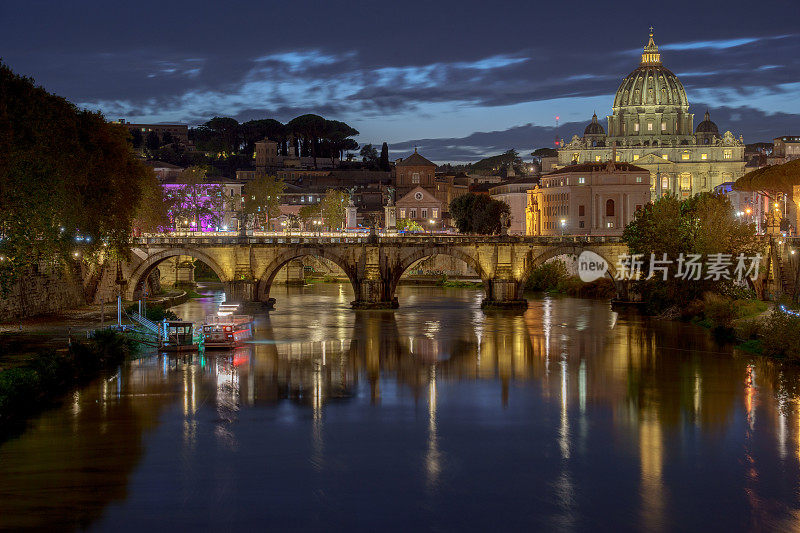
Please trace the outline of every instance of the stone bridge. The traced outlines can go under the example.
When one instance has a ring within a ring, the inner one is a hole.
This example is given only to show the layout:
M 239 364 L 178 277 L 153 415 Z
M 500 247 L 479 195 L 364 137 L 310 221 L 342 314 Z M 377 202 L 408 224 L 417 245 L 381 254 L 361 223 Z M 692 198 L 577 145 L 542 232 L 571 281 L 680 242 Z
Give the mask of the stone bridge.
M 578 254 L 589 249 L 608 260 L 612 280 L 618 255 L 626 252 L 627 248 L 618 237 L 554 237 L 464 236 L 456 235 L 398 236 L 339 236 L 331 237 L 212 235 L 178 236 L 165 234 L 141 236 L 134 241 L 131 261 L 121 266 L 124 299 L 131 300 L 138 298 L 149 275 L 162 261 L 177 256 L 190 256 L 205 263 L 220 277 L 229 301 L 270 303 L 270 289 L 278 271 L 290 261 L 308 255 L 324 258 L 338 265 L 350 280 L 355 296 L 352 306 L 356 308 L 394 308 L 398 306 L 395 290 L 403 273 L 420 260 L 437 255 L 447 255 L 462 260 L 478 274 L 483 281 L 485 294 L 484 307 L 525 307 L 527 303 L 523 296 L 524 283 L 531 269 L 556 256 Z

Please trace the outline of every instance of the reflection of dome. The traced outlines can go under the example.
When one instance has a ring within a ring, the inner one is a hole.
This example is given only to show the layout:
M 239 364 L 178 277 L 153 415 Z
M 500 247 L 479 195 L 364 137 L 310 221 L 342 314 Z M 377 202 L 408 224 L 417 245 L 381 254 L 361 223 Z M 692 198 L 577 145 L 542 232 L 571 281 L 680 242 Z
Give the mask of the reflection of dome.
M 660 54 L 653 40 L 653 35 L 651 30 L 648 44 L 644 48 L 640 66 L 626 77 L 622 82 L 616 94 L 613 105 L 615 109 L 627 107 L 660 106 L 679 106 L 687 109 L 689 104 L 684 87 L 675 74 L 661 64 Z
M 719 131 L 717 126 L 714 122 L 710 120 L 710 115 L 708 111 L 706 111 L 703 122 L 699 123 L 696 129 L 696 133 L 702 133 L 719 135 Z
M 592 116 L 592 121 L 585 127 L 584 135 L 605 135 L 605 131 L 602 125 L 598 121 L 596 113 Z

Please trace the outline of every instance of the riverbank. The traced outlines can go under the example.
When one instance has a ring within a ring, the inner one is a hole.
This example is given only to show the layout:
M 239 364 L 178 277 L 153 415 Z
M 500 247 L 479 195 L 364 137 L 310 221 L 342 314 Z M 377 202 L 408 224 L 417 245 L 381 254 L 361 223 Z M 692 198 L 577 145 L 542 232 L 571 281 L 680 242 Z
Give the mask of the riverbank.
M 52 349 L 29 354 L 24 363 L 5 370 L 0 371 L 0 442 L 24 429 L 26 420 L 46 408 L 57 403 L 66 393 L 96 377 L 102 372 L 119 364 L 137 350 L 137 344 L 129 338 L 111 329 L 105 329 L 91 333 L 88 339 L 80 340 L 72 340 L 67 347 L 59 350 Z

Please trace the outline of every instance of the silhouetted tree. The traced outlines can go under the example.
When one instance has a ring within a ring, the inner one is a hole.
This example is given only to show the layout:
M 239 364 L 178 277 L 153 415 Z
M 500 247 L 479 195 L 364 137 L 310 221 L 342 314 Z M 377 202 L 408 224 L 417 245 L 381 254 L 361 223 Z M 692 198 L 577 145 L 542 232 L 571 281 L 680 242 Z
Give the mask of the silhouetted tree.
M 458 197 L 452 200 L 449 207 L 451 216 L 460 233 L 487 234 L 495 234 L 500 232 L 501 228 L 502 214 L 509 215 L 511 210 L 506 203 L 482 194 L 469 193 Z
M 388 144 L 385 142 L 383 142 L 380 154 L 379 163 L 379 168 L 384 171 L 388 171 L 392 168 L 389 163 Z

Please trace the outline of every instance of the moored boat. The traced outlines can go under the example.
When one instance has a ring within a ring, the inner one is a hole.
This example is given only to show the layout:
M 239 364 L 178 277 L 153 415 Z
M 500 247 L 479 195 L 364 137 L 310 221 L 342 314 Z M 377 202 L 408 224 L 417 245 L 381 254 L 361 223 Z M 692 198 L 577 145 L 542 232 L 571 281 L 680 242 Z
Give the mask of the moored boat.
M 250 315 L 240 315 L 227 314 L 220 316 L 211 315 L 207 316 L 202 328 L 203 338 L 205 348 L 231 348 L 240 344 L 245 341 L 252 339 L 252 327 L 253 317 Z

